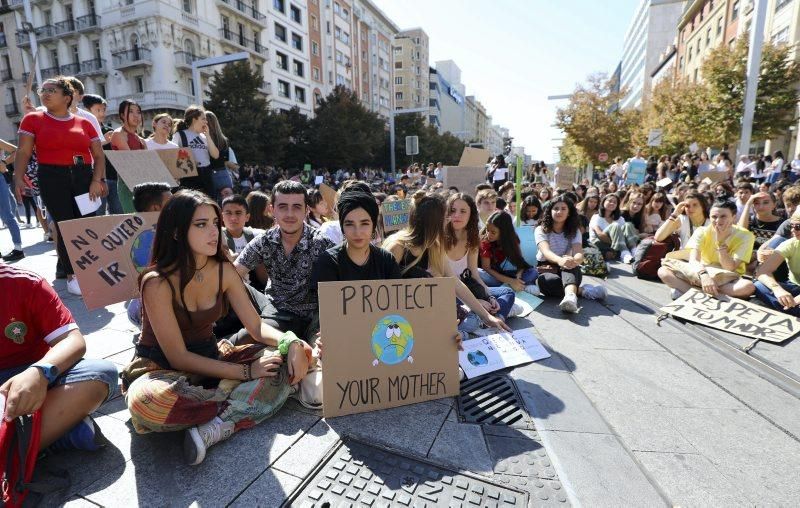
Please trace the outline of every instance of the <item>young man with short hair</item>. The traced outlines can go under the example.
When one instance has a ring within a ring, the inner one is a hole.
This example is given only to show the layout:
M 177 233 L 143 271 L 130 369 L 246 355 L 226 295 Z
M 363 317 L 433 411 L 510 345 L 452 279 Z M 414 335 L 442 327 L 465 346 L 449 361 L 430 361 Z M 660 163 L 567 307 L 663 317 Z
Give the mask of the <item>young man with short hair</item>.
M 272 192 L 270 207 L 277 225 L 249 243 L 238 256 L 234 265 L 243 278 L 258 266 L 264 266 L 269 280 L 265 292 L 270 302 L 261 311 L 262 320 L 282 331 L 291 331 L 311 344 L 319 327 L 317 291 L 312 286 L 312 272 L 314 264 L 321 253 L 332 247 L 333 243 L 305 222 L 307 211 L 305 187 L 298 182 L 284 180 L 275 185 Z
M 222 232 L 222 236 L 223 242 L 227 247 L 234 259 L 239 255 L 249 242 L 264 231 L 260 229 L 247 227 L 246 224 L 250 218 L 249 209 L 246 199 L 240 195 L 232 195 L 223 199 L 222 204 L 222 213 L 224 225 Z

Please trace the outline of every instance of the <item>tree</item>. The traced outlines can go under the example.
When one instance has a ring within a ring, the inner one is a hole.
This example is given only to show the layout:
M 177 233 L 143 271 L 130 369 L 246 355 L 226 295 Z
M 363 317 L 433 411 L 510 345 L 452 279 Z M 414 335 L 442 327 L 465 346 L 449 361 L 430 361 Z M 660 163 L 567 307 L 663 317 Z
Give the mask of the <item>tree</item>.
M 384 151 L 385 123 L 377 114 L 366 109 L 360 102 L 354 92 L 338 85 L 329 96 L 319 101 L 315 118 L 310 121 L 308 135 L 311 162 L 317 167 L 338 168 L 356 168 L 368 165 L 382 158 Z
M 283 119 L 269 109 L 269 102 L 257 92 L 262 80 L 250 67 L 247 62 L 238 62 L 225 65 L 220 71 L 215 71 L 209 84 L 208 100 L 204 102 L 205 108 L 217 115 L 224 133 L 231 142 L 240 163 L 273 163 L 279 162 L 288 139 L 288 130 Z
M 686 80 L 665 79 L 655 86 L 649 98 L 643 105 L 641 128 L 634 132 L 632 146 L 642 146 L 646 144 L 649 131 L 656 128 L 663 129 L 662 145 L 656 149 L 660 153 L 676 154 L 686 152 L 691 143 L 696 142 L 702 146 L 716 146 L 716 138 L 709 126 L 707 89 L 704 85 Z
M 587 85 L 579 85 L 571 96 L 567 107 L 557 109 L 555 126 L 565 132 L 571 143 L 580 148 L 585 156 L 595 165 L 599 164 L 598 155 L 605 152 L 612 156 L 630 154 L 630 144 L 634 133 L 640 122 L 640 111 L 633 109 L 619 109 L 618 104 L 627 95 L 627 90 L 615 91 L 615 83 L 604 74 L 596 74 L 589 76 Z
M 283 166 L 287 168 L 300 168 L 305 164 L 310 162 L 310 158 L 308 140 L 308 134 L 310 122 L 308 118 L 296 106 L 281 114 L 286 124 L 288 132 L 288 141 L 283 159 Z
M 395 115 L 395 154 L 397 166 L 402 167 L 410 165 L 412 157 L 405 154 L 405 136 L 419 136 L 419 154 L 413 157 L 416 162 L 441 162 L 445 165 L 457 165 L 465 145 L 463 141 L 448 132 L 440 134 L 435 127 L 425 122 L 424 116 L 418 113 L 412 114 Z

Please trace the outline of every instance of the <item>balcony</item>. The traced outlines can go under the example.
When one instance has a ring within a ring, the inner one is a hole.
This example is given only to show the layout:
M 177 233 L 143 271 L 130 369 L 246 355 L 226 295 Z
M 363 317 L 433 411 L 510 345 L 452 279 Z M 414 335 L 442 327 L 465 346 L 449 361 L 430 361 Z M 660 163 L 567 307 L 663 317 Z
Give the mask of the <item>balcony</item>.
M 101 59 L 93 59 L 91 60 L 83 61 L 80 65 L 80 69 L 77 75 L 88 76 L 98 74 L 106 74 L 105 60 Z
M 76 22 L 73 18 L 53 24 L 54 34 L 60 36 L 71 34 L 75 34 L 76 30 Z
M 143 110 L 157 110 L 170 109 L 183 111 L 185 108 L 194 103 L 194 97 L 187 94 L 169 91 L 150 91 L 146 92 L 125 95 L 108 99 L 108 111 L 117 111 L 120 102 L 125 99 L 133 99 L 140 105 Z
M 262 58 L 266 59 L 268 55 L 268 51 L 266 47 L 261 44 L 260 42 L 249 39 L 229 29 L 222 28 L 218 31 L 222 40 L 240 48 L 245 49 L 258 55 Z
M 246 4 L 240 0 L 217 0 L 217 5 L 237 14 L 242 14 L 251 20 L 262 25 L 266 25 L 266 16 L 262 13 L 258 11 L 253 7 Z
M 80 63 L 77 62 L 73 63 L 60 66 L 60 73 L 65 76 L 77 76 L 80 72 Z
M 176 66 L 179 68 L 191 68 L 192 63 L 201 58 L 194 54 L 184 51 L 177 51 L 174 53 Z
M 16 8 L 21 7 L 24 5 L 24 0 L 8 0 L 4 3 L 4 7 L 7 8 L 12 9 Z
M 13 80 L 13 76 L 11 70 L 12 69 L 4 69 L 0 70 L 0 82 L 4 82 Z
M 151 53 L 150 49 L 140 48 L 135 48 L 130 50 L 120 51 L 112 54 L 113 63 L 113 67 L 117 69 L 130 68 L 144 66 L 152 66 Z
M 75 22 L 76 26 L 76 30 L 79 32 L 91 31 L 96 30 L 100 30 L 100 23 L 101 19 L 100 16 L 93 14 L 89 14 L 76 18 Z
M 52 38 L 56 35 L 54 25 L 43 25 L 34 29 L 37 38 L 37 42 L 44 42 Z M 30 40 L 28 35 L 25 31 L 18 30 L 16 33 L 16 37 L 17 45 L 21 47 L 30 45 Z
M 187 11 L 182 11 L 182 18 L 185 23 L 190 24 L 195 26 L 199 26 L 199 21 L 197 16 L 190 13 L 185 12 Z
M 271 83 L 267 81 L 262 81 L 261 85 L 259 86 L 258 91 L 267 96 L 271 95 Z
M 15 103 L 5 104 L 5 112 L 8 117 L 19 116 L 20 114 L 19 106 Z
M 3 48 L 7 47 L 7 41 L 6 37 L 4 33 L 0 33 L 0 49 Z

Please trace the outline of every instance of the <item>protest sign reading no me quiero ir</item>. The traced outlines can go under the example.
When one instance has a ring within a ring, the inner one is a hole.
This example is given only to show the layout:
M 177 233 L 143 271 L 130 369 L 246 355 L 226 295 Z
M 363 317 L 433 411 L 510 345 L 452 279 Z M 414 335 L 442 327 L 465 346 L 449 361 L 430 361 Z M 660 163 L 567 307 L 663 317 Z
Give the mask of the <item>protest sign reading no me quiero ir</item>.
M 325 345 L 323 365 L 323 411 L 325 418 L 377 410 L 457 395 L 459 391 L 458 354 L 454 338 L 456 332 L 455 297 L 455 281 L 450 278 L 426 278 L 420 279 L 333 282 L 319 283 L 321 337 Z

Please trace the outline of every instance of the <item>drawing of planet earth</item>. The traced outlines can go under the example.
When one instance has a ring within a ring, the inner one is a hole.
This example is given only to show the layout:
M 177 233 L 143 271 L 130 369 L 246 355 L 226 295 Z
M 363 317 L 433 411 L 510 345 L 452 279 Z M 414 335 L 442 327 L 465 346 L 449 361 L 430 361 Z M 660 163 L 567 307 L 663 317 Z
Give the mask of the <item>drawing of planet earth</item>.
M 133 240 L 131 248 L 131 259 L 135 267 L 139 273 L 143 272 L 145 268 L 149 265 L 154 237 L 154 232 L 151 228 L 143 231 Z
M 401 316 L 397 315 L 389 315 L 380 319 L 373 329 L 371 341 L 371 347 L 376 360 L 387 365 L 394 365 L 408 359 L 412 351 L 414 343 L 413 330 L 407 320 Z
M 474 366 L 484 365 L 488 363 L 488 359 L 486 355 L 480 350 L 475 350 L 477 351 L 467 353 L 467 357 L 468 361 Z

